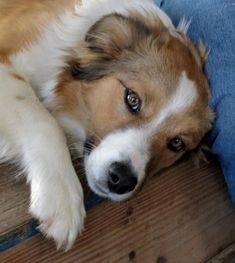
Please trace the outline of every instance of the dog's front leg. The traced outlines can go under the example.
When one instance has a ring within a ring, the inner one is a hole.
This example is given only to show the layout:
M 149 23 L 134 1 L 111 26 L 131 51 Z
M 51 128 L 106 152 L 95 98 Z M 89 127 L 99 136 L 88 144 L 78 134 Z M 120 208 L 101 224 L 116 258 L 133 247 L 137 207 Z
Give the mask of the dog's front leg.
M 29 84 L 23 79 L 7 68 L 0 66 L 0 77 L 1 81 L 0 86 L 0 136 L 7 142 L 9 150 L 7 154 L 11 155 L 11 157 L 18 157 L 27 174 L 27 180 L 30 185 L 31 190 L 30 211 L 40 222 L 40 228 L 42 232 L 56 241 L 58 248 L 63 247 L 67 249 L 71 247 L 77 235 L 83 228 L 85 213 L 83 199 L 83 192 L 79 181 L 72 165 L 68 149 L 66 145 L 66 140 L 63 133 L 52 116 L 47 111 L 39 101 Z

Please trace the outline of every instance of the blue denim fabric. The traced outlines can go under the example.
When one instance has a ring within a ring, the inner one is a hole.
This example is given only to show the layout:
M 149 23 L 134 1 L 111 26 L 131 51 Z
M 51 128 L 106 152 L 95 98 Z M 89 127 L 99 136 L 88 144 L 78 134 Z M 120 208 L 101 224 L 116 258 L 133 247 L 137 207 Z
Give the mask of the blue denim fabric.
M 196 43 L 201 39 L 211 50 L 208 62 L 206 68 L 212 92 L 211 105 L 216 112 L 216 121 L 213 130 L 209 135 L 208 139 L 214 152 L 217 156 L 221 163 L 222 168 L 232 200 L 235 204 L 235 0 L 199 0 L 195 1 L 191 0 L 154 0 L 171 18 L 176 26 L 182 17 L 188 19 L 192 19 L 188 34 Z

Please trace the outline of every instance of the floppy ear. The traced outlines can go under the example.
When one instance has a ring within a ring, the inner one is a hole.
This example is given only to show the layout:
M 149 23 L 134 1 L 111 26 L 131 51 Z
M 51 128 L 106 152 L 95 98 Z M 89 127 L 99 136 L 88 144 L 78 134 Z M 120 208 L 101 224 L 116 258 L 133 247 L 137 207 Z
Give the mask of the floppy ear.
M 209 157 L 212 157 L 213 153 L 211 149 L 205 141 L 205 137 L 203 137 L 201 142 L 200 143 L 195 149 L 190 152 L 189 153 L 189 158 L 193 161 L 196 166 L 200 166 L 201 163 L 208 163 L 211 158 Z M 204 128 L 205 130 L 204 129 L 205 134 L 209 132 L 211 129 L 215 118 L 215 114 L 212 110 L 212 109 L 208 107 L 206 112 L 205 112 L 207 120 L 206 119 L 206 124 Z
M 91 27 L 86 36 L 84 44 L 82 48 L 80 46 L 77 58 L 73 58 L 69 63 L 73 77 L 77 79 L 90 81 L 101 78 L 105 75 L 114 71 L 114 62 L 118 60 L 124 50 L 132 45 L 132 37 L 133 31 L 129 19 L 121 15 L 116 14 L 112 14 L 104 17 Z
M 203 163 L 209 163 L 209 161 L 208 157 L 213 154 L 212 153 L 211 149 L 206 144 L 202 142 L 197 148 L 190 152 L 190 158 L 197 167 L 198 167 Z

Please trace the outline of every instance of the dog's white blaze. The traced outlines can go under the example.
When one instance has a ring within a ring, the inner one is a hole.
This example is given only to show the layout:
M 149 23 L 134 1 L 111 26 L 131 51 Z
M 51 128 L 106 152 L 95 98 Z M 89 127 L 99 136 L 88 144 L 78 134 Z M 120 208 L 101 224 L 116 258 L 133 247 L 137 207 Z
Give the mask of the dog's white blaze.
M 188 110 L 186 109 L 191 106 L 195 100 L 197 96 L 197 92 L 196 87 L 194 82 L 187 77 L 186 72 L 182 72 L 179 82 L 179 83 L 176 89 L 176 92 L 171 98 L 167 104 L 165 108 L 163 108 L 157 116 L 151 123 L 147 124 L 147 127 L 150 133 L 156 130 L 159 125 L 163 123 L 165 119 L 169 117 L 170 115 L 178 113 L 184 110 Z
M 106 176 L 109 165 L 114 162 L 123 162 L 130 160 L 132 165 L 138 176 L 138 183 L 140 184 L 144 177 L 146 165 L 150 158 L 149 150 L 152 136 L 155 133 L 168 117 L 183 111 L 185 111 L 193 104 L 197 97 L 197 92 L 195 83 L 188 78 L 185 72 L 183 72 L 180 78 L 175 94 L 171 97 L 166 105 L 151 122 L 138 128 L 130 128 L 118 131 L 107 136 L 95 150 L 91 154 L 86 161 L 86 171 L 89 184 L 93 190 L 102 195 L 96 187 L 96 183 L 103 185 L 105 175 Z M 125 199 L 128 195 L 119 196 L 108 192 L 109 197 L 115 200 Z

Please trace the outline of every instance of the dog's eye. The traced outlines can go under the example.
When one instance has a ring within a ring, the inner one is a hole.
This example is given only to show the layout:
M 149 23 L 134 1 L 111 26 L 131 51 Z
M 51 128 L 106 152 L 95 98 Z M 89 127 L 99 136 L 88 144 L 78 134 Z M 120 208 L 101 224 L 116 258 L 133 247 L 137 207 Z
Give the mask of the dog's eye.
M 136 114 L 140 111 L 141 107 L 141 100 L 137 93 L 132 90 L 127 88 L 125 94 L 125 102 L 130 112 Z
M 175 137 L 169 141 L 168 146 L 169 149 L 175 152 L 178 152 L 185 149 L 185 144 L 183 140 L 180 136 L 176 136 L 178 137 Z

